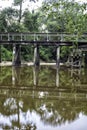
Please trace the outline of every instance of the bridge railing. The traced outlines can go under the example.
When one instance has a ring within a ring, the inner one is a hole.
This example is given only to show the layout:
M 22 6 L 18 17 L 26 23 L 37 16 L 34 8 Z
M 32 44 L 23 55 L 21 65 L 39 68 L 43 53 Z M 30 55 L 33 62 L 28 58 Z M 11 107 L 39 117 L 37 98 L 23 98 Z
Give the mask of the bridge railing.
M 18 41 L 21 42 L 46 42 L 44 41 L 49 42 L 67 42 L 71 41 L 75 42 L 78 41 L 76 42 L 80 41 L 83 42 L 81 41 L 87 42 L 87 34 L 84 34 L 79 36 L 74 34 L 62 33 L 63 34 L 57 33 L 0 33 L 0 43 L 3 42 L 15 42 L 13 41 L 18 42 Z
M 52 40 L 50 41 L 54 40 L 57 41 L 61 39 L 61 35 L 54 33 L 53 34 L 49 33 L 0 33 L 0 41 L 48 41 Z

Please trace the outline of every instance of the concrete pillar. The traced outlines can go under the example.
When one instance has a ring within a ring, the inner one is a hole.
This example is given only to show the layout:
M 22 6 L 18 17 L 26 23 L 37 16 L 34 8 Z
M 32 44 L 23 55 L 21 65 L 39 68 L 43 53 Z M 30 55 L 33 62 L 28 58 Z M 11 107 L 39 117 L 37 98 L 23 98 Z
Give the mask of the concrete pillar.
M 39 47 L 40 46 L 36 45 L 34 47 L 34 64 L 35 66 L 39 66 L 40 63 L 39 58 Z
M 1 59 L 1 44 L 0 47 L 0 64 L 2 60 Z
M 13 65 L 16 66 L 20 66 L 21 64 L 21 45 L 19 44 L 17 45 L 13 45 Z
M 57 46 L 56 51 L 56 65 L 59 69 L 60 65 L 60 46 Z

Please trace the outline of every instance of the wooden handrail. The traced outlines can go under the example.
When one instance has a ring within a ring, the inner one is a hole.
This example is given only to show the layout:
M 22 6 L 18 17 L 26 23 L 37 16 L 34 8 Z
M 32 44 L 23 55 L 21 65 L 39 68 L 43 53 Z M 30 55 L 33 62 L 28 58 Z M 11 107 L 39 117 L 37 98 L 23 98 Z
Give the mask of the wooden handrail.
M 15 33 L 17 32 L 11 32 L 13 33 L 9 32 L 3 33 L 0 32 L 0 44 L 3 44 L 7 42 L 10 43 L 21 43 L 19 44 L 26 43 L 36 43 L 40 44 L 42 43 L 46 44 L 51 43 L 55 43 L 63 45 L 66 45 L 64 44 L 68 45 L 69 43 L 72 44 L 77 42 L 78 43 L 82 43 L 80 44 L 85 43 L 87 44 L 87 35 L 86 33 L 79 36 L 77 34 L 63 33 L 38 33 L 22 32 L 18 33 L 20 32 Z

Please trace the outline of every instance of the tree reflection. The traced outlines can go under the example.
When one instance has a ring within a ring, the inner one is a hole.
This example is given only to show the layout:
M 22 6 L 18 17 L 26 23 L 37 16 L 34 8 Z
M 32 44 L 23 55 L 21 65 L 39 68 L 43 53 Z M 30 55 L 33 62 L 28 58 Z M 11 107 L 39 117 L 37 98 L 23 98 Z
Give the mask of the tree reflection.
M 4 118 L 5 123 L 4 121 L 3 124 L 0 120 L 0 126 L 4 129 L 24 129 L 35 130 L 37 129 L 37 125 L 35 121 L 33 119 L 32 113 L 37 117 L 39 117 L 41 122 L 46 125 L 57 126 L 64 124 L 67 122 L 69 123 L 72 122 L 78 118 L 80 113 L 87 115 L 87 101 L 86 94 L 87 90 L 86 86 L 84 87 L 81 86 L 81 85 L 85 84 L 82 81 L 83 77 L 86 78 L 87 78 L 87 74 L 82 69 L 82 77 L 76 75 L 78 73 L 74 73 L 72 77 L 71 75 L 71 71 L 64 70 L 60 70 L 59 72 L 53 69 L 43 68 L 43 67 L 38 70 L 34 70 L 36 72 L 35 75 L 36 76 L 35 79 L 36 81 L 38 78 L 39 82 L 35 81 L 36 85 L 37 86 L 33 86 L 33 85 L 33 69 L 26 68 L 28 69 L 21 68 L 17 70 L 17 68 L 14 68 L 14 72 L 13 75 L 12 74 L 12 71 L 9 67 L 6 71 L 6 68 L 2 68 L 1 73 L 2 71 L 2 77 L 0 81 L 1 86 L 0 91 L 0 119 Z M 11 76 L 15 76 L 14 77 L 15 79 L 14 86 L 11 87 L 6 87 L 5 80 L 7 81 L 7 86 L 8 86 L 9 83 L 10 85 L 11 86 L 10 79 L 12 78 Z M 57 83 L 58 87 L 56 87 L 56 77 L 58 81 Z M 51 85 L 50 81 L 52 82 L 53 80 L 52 87 Z M 6 76 L 4 71 L 8 73 Z M 71 83 L 75 81 L 75 84 Z M 79 78 L 80 80 L 81 82 L 79 82 Z M 2 87 L 4 84 L 4 88 Z M 79 84 L 80 85 L 80 89 L 79 86 Z M 8 123 L 6 123 L 7 120 Z M 86 81 L 85 79 L 83 80 Z M 29 119 L 32 118 L 31 120 Z
M 2 100 L 3 99 L 2 97 L 0 102 L 4 102 L 2 103 L 0 103 L 0 115 L 3 115 L 5 119 L 7 117 L 9 120 L 11 124 L 11 127 L 18 128 L 27 127 L 35 127 L 32 129 L 36 129 L 35 122 L 29 122 L 31 121 L 25 122 L 29 124 L 23 124 L 20 119 L 20 118 L 24 118 L 25 120 L 25 114 L 27 117 L 28 110 L 31 114 L 34 110 L 39 116 L 41 121 L 45 123 L 46 124 L 52 125 L 54 126 L 61 125 L 66 122 L 66 121 L 71 122 L 78 118 L 80 112 L 87 113 L 87 103 L 85 102 L 76 101 L 73 99 L 68 101 L 63 99 L 50 100 L 49 98 L 43 99 L 39 99 L 37 95 L 37 98 L 27 97 L 29 96 L 25 96 L 17 99 L 16 97 L 14 98 L 8 98 L 7 100 L 7 97 Z M 21 117 L 21 115 L 22 113 L 23 117 Z M 33 126 L 31 124 L 33 123 Z M 7 126 L 8 125 L 4 126 L 7 127 Z M 10 127 L 9 124 L 8 127 Z
M 8 126 L 7 124 L 6 126 L 2 126 L 2 129 L 4 129 L 4 130 L 11 130 L 12 129 L 13 130 L 14 129 L 14 130 L 17 130 L 18 129 L 18 130 L 36 130 L 36 127 L 35 124 L 32 123 L 25 125 L 24 124 L 19 128 L 19 126 L 17 127 L 17 125 L 14 125 L 17 124 L 14 122 L 12 126 Z M 15 127 L 14 127 L 15 126 Z

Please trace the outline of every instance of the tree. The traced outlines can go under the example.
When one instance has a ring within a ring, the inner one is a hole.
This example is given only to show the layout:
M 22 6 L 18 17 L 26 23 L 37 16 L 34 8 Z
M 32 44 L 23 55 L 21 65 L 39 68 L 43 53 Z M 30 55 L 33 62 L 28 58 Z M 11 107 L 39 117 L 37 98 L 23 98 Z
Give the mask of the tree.
M 6 17 L 5 19 L 5 14 L 2 12 L 0 12 L 0 32 L 6 32 L 7 26 Z
M 77 33 L 81 33 L 85 31 L 84 28 L 84 23 L 86 23 L 86 18 L 84 14 L 86 10 L 86 4 L 82 3 L 84 4 L 81 4 L 72 0 L 57 0 L 51 1 L 53 0 L 48 0 L 44 2 L 43 3 L 42 10 L 43 14 L 47 17 L 44 18 L 46 18 L 45 22 L 46 21 L 45 23 L 49 32 L 50 31 L 56 32 L 54 31 L 63 32 Z
M 0 31 L 7 32 L 9 32 L 9 30 L 13 23 L 16 23 L 18 18 L 18 11 L 16 9 L 10 8 L 7 8 L 3 9 L 0 13 L 0 20 L 1 18 L 0 25 L 1 23 L 0 28 L 1 28 Z
M 61 33 L 65 32 L 73 34 L 77 34 L 77 37 L 75 37 L 76 41 L 79 37 L 80 39 L 81 34 L 87 31 L 86 22 L 87 22 L 86 7 L 87 5 L 83 3 L 82 4 L 72 0 L 44 0 L 41 10 L 42 25 L 46 26 L 44 31 L 49 32 L 59 32 Z M 61 54 L 61 58 L 64 59 L 66 57 L 67 59 L 67 54 L 69 54 L 69 48 L 67 51 L 66 47 L 62 47 L 61 50 L 62 50 Z
M 22 16 L 22 5 L 24 1 L 25 0 L 14 0 L 14 6 L 19 6 L 19 18 L 18 22 L 20 23 Z M 32 1 L 35 2 L 39 0 L 29 0 L 31 3 Z
M 29 32 L 38 32 L 39 30 L 39 23 L 38 19 L 39 15 L 39 12 L 33 12 L 35 11 L 29 12 L 31 11 L 26 10 L 23 15 L 24 20 L 23 23 L 25 27 L 26 27 Z

